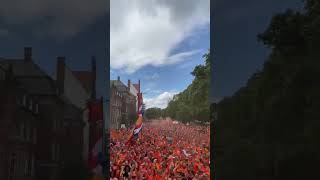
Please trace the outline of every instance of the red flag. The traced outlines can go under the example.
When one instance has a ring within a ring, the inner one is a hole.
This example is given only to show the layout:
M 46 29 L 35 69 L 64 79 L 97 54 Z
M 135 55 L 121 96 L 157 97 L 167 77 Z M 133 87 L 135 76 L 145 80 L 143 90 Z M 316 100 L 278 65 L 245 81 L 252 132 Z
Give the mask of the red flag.
M 89 121 L 91 121 L 95 122 L 103 119 L 103 102 L 102 97 L 100 101 L 92 101 L 88 103 L 89 113 Z
M 103 123 L 102 125 L 103 117 L 103 100 L 101 97 L 101 100 L 96 101 L 92 101 L 88 103 L 89 113 L 90 130 L 89 145 L 89 160 L 88 158 L 89 167 L 92 169 L 96 167 L 98 158 L 98 153 L 103 151 L 102 147 L 103 145 L 103 139 L 102 141 L 103 133 Z

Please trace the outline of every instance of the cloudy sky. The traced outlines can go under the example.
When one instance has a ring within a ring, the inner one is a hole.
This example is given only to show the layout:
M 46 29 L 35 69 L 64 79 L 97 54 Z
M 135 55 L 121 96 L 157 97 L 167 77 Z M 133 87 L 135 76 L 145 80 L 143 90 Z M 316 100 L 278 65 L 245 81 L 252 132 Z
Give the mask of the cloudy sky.
M 75 70 L 89 70 L 90 66 L 91 56 L 96 56 L 97 62 L 97 92 L 99 96 L 107 94 L 106 82 L 109 78 L 105 70 L 109 65 L 107 52 L 108 46 L 107 31 L 109 20 L 107 13 L 109 8 L 106 0 L 27 0 L 11 0 L 9 1 L 0 1 L 0 57 L 4 57 L 19 58 L 23 57 L 23 48 L 30 45 L 33 49 L 33 53 L 34 61 L 45 71 L 51 75 L 55 70 L 57 56 L 66 56 L 66 62 L 68 66 Z
M 110 72 L 111 79 L 115 79 L 119 74 L 124 84 L 130 78 L 134 83 L 141 79 L 143 92 L 148 104 L 163 107 L 174 94 L 183 90 L 190 84 L 193 78 L 190 74 L 195 65 L 203 63 L 201 56 L 208 50 L 210 34 L 209 25 L 209 0 L 195 1 L 191 0 L 111 0 L 110 33 L 111 68 Z M 67 63 L 72 69 L 85 70 L 90 67 L 90 58 L 93 54 L 97 57 L 98 71 L 98 95 L 108 95 L 108 89 L 106 83 L 110 78 L 105 70 L 109 70 L 108 48 L 109 50 L 108 30 L 109 18 L 107 14 L 109 8 L 106 0 L 28 0 L 12 0 L 8 1 L 0 1 L 0 57 L 23 57 L 23 47 L 32 45 L 34 61 L 51 75 L 56 67 L 56 56 L 66 56 Z M 299 0 L 263 0 L 259 1 L 251 0 L 236 1 L 228 0 L 213 0 L 213 16 L 211 21 L 213 25 L 212 33 L 213 39 L 214 65 L 212 77 L 212 87 L 214 99 L 221 99 L 221 97 L 232 95 L 235 91 L 245 84 L 250 75 L 261 68 L 269 52 L 267 48 L 257 41 L 256 35 L 265 30 L 274 14 L 282 12 L 288 8 L 301 9 L 303 3 Z
M 110 73 L 111 79 L 115 79 L 120 76 L 122 82 L 127 83 L 128 78 L 135 84 L 140 78 L 145 102 L 147 107 L 156 107 L 165 108 L 168 102 L 173 95 L 183 90 L 191 83 L 193 78 L 190 73 L 196 65 L 203 63 L 202 55 L 207 52 L 210 46 L 210 31 L 209 27 L 210 19 L 210 8 L 209 0 L 201 0 L 197 1 L 191 0 L 117 0 L 111 0 L 110 5 L 110 61 L 111 69 Z

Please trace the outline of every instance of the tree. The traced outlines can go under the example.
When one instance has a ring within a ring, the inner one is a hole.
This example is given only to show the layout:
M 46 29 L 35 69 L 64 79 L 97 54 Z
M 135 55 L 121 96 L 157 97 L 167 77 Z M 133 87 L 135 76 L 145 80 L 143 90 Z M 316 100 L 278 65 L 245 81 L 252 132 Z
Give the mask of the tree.
M 162 112 L 161 108 L 150 108 L 148 109 L 147 109 L 145 113 L 145 117 L 148 119 L 158 119 L 162 116 Z
M 211 66 L 210 51 L 203 56 L 205 63 L 200 65 L 197 65 L 191 73 L 194 77 L 194 79 L 190 85 L 183 91 L 173 97 L 173 99 L 169 102 L 167 107 L 163 110 L 165 115 L 182 122 L 188 122 L 192 121 L 197 120 L 204 122 L 208 122 L 210 117 L 209 91 L 210 85 L 210 72 Z
M 320 72 L 320 3 L 316 0 L 307 0 L 304 12 L 296 12 L 289 10 L 273 17 L 267 29 L 257 37 L 259 41 L 271 48 L 271 52 L 261 71 L 254 74 L 250 77 L 246 85 L 231 96 L 220 101 L 217 106 L 218 118 L 216 122 L 216 143 L 222 150 L 217 153 L 217 174 L 219 179 L 236 179 L 240 177 L 247 179 L 299 179 L 303 178 L 308 179 L 320 176 L 315 169 L 315 161 L 320 159 L 319 153 L 320 147 L 318 141 L 320 124 L 319 120 L 320 116 L 317 109 L 320 105 L 320 80 L 318 76 Z M 259 172 L 254 176 L 248 176 L 249 171 Z M 239 159 L 238 163 L 234 163 L 235 158 Z

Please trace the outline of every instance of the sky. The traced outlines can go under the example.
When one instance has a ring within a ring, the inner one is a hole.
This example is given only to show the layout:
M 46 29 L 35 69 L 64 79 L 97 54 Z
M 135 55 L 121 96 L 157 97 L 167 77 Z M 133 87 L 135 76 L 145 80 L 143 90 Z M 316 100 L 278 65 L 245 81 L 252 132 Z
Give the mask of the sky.
M 137 83 L 140 78 L 146 108 L 156 107 L 165 108 L 173 95 L 183 91 L 193 81 L 193 76 L 190 74 L 195 66 L 204 63 L 203 54 L 209 50 L 210 46 L 210 5 L 209 0 L 201 0 L 197 1 L 191 0 L 164 0 L 160 1 L 150 0 L 111 0 L 110 5 L 110 63 L 111 67 L 110 74 L 111 79 L 116 79 L 119 75 L 122 82 L 127 84 L 129 78 L 132 83 Z
M 105 0 L 45 0 L 12 0 L 8 1 L 0 1 L 0 57 L 9 58 L 22 58 L 24 54 L 24 47 L 32 47 L 34 61 L 46 72 L 52 76 L 56 67 L 56 60 L 57 56 L 65 56 L 67 65 L 73 70 L 91 70 L 91 56 L 96 56 L 97 64 L 97 96 L 106 96 L 108 84 L 106 83 L 109 79 L 109 74 L 105 69 L 109 67 L 108 42 L 108 32 L 109 17 L 108 13 L 109 7 Z
M 244 0 L 240 1 L 222 0 L 213 1 L 211 21 L 209 14 L 209 0 L 196 1 L 192 0 L 138 0 L 111 0 L 110 19 L 110 50 L 111 56 L 110 63 L 111 67 L 109 75 L 109 41 L 108 37 L 109 29 L 108 3 L 104 0 L 28 0 L 13 0 L 9 1 L 0 1 L 0 57 L 23 57 L 23 47 L 32 46 L 34 61 L 49 74 L 53 74 L 55 69 L 57 56 L 66 56 L 66 64 L 74 70 L 89 70 L 91 56 L 95 54 L 97 61 L 97 93 L 104 96 L 108 96 L 108 79 L 116 79 L 118 75 L 125 84 L 129 78 L 135 84 L 140 78 L 145 100 L 150 106 L 165 107 L 169 99 L 175 94 L 183 90 L 191 83 L 193 78 L 190 73 L 197 64 L 203 63 L 202 55 L 210 48 L 210 35 L 213 39 L 211 47 L 214 56 L 211 80 L 213 99 L 218 100 L 225 96 L 230 96 L 238 89 L 245 84 L 250 75 L 260 69 L 268 56 L 269 50 L 262 44 L 257 41 L 257 34 L 265 30 L 274 14 L 282 12 L 288 8 L 301 9 L 303 5 L 302 0 Z M 209 22 L 213 25 L 210 33 Z
M 257 35 L 265 30 L 268 26 L 272 17 L 276 13 L 280 13 L 289 8 L 296 10 L 300 10 L 303 8 L 303 4 L 302 0 L 247 0 L 236 1 L 230 0 L 213 0 L 212 18 L 213 28 L 211 34 L 213 36 L 212 49 L 214 58 L 213 62 L 211 84 L 212 101 L 217 102 L 226 96 L 231 96 L 236 90 L 245 85 L 249 77 L 254 73 L 262 69 L 263 64 L 267 59 L 270 52 L 263 44 L 257 41 Z

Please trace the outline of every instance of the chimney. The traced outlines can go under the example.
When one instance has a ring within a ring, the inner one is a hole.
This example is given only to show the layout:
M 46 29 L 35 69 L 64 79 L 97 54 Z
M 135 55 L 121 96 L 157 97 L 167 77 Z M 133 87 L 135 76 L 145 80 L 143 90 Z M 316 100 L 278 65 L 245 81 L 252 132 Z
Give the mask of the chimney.
M 30 47 L 25 47 L 24 50 L 24 60 L 27 61 L 31 61 L 32 59 L 32 48 Z
M 129 78 L 128 82 L 128 86 L 130 92 L 130 90 L 131 82 Z
M 92 56 L 91 63 L 92 69 L 91 74 L 92 72 L 92 85 L 91 89 L 92 87 L 91 97 L 92 99 L 96 99 L 96 61 L 95 56 Z
M 120 81 L 120 76 L 119 77 L 118 75 L 117 80 Z
M 65 72 L 65 57 L 57 57 L 57 71 L 56 69 L 57 74 L 56 79 L 57 77 L 57 83 L 59 94 L 63 94 L 64 92 L 64 88 Z

